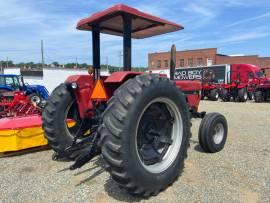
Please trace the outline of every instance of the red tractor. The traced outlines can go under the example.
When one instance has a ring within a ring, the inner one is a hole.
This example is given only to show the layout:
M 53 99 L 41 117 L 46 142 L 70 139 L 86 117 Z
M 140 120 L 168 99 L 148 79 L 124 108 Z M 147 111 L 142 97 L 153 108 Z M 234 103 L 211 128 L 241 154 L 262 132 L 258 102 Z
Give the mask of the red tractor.
M 262 72 L 260 68 L 254 65 L 248 64 L 231 64 L 227 70 L 227 83 L 225 83 L 221 85 L 220 96 L 223 101 L 227 102 L 231 100 L 232 97 L 235 101 L 242 102 L 246 102 L 248 99 L 253 100 L 255 95 L 255 91 L 256 87 L 261 80 L 265 79 L 265 77 Z
M 191 135 L 191 118 L 203 118 L 199 132 L 199 141 L 202 148 L 207 152 L 213 153 L 222 150 L 225 144 L 227 135 L 227 122 L 224 116 L 218 113 L 201 113 L 197 111 L 201 96 L 201 83 L 197 81 L 173 81 L 162 75 L 154 74 L 144 74 L 131 71 L 131 38 L 140 39 L 183 29 L 182 26 L 142 12 L 124 5 L 116 5 L 108 9 L 97 13 L 78 22 L 77 29 L 82 30 L 92 31 L 93 55 L 93 74 L 87 75 L 78 75 L 70 76 L 64 83 L 59 85 L 52 93 L 42 115 L 45 133 L 50 145 L 56 152 L 54 159 L 59 159 L 67 157 L 76 161 L 69 169 L 75 169 L 80 167 L 97 155 L 101 154 L 105 162 L 106 169 L 120 186 L 132 194 L 146 197 L 157 194 L 175 181 L 178 176 L 182 173 Z M 106 77 L 100 76 L 100 33 L 123 36 L 124 62 L 123 72 L 116 72 Z M 172 48 L 171 78 L 173 78 L 175 67 L 175 47 Z M 66 120 L 72 120 L 76 123 L 69 127 Z
M 255 102 L 259 103 L 264 101 L 268 101 L 270 98 L 270 78 L 266 76 L 268 72 L 269 74 L 270 68 L 262 68 L 260 72 L 258 73 L 260 77 L 254 77 L 253 81 L 254 79 L 253 85 L 255 88 L 254 94 L 254 98 Z

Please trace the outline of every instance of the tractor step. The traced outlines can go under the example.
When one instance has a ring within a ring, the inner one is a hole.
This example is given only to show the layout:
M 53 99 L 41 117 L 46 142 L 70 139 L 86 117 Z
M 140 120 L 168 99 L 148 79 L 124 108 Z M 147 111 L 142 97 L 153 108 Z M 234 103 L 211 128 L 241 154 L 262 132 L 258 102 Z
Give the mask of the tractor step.
M 85 149 L 83 150 L 82 150 L 80 154 L 76 159 L 74 163 L 75 164 L 72 164 L 69 168 L 70 170 L 74 170 L 81 167 L 87 163 L 96 156 L 100 154 L 100 153 L 95 150 L 89 149 Z
M 93 136 L 88 136 L 90 137 L 87 137 L 83 139 L 76 143 L 74 143 L 63 151 L 66 153 L 71 154 L 77 151 L 81 150 L 85 148 L 89 148 L 93 141 Z
M 91 159 L 100 154 L 100 151 L 97 146 L 98 137 L 99 137 L 97 133 L 93 133 L 93 134 L 83 139 L 76 143 L 74 143 L 63 152 L 65 153 L 72 154 L 76 155 L 73 157 L 76 157 L 75 160 L 74 164 L 69 167 L 71 171 L 81 167 L 91 160 Z

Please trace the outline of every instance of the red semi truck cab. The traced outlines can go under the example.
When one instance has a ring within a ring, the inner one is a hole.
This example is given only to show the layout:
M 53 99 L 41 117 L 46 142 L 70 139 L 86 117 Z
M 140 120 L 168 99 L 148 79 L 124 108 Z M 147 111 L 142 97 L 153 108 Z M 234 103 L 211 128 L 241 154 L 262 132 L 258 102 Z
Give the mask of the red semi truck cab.
M 249 82 L 253 82 L 254 79 L 261 79 L 265 78 L 265 77 L 261 69 L 257 66 L 249 64 L 232 64 L 231 67 L 231 75 L 229 80 L 227 81 L 231 80 L 231 82 L 239 82 L 244 84 L 248 84 Z

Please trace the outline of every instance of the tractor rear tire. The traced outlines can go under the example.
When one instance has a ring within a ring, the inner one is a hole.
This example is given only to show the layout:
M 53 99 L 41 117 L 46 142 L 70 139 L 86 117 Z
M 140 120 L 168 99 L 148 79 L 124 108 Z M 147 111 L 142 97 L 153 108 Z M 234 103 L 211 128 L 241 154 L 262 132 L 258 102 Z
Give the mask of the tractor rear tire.
M 210 91 L 209 98 L 211 101 L 217 101 L 219 97 L 219 94 L 217 89 L 213 89 Z
M 190 120 L 188 107 L 183 93 L 170 80 L 157 76 L 159 75 L 140 75 L 128 80 L 115 91 L 114 95 L 109 101 L 103 116 L 103 123 L 99 130 L 101 136 L 100 143 L 102 154 L 106 164 L 106 168 L 111 175 L 112 179 L 118 183 L 121 188 L 125 188 L 130 194 L 146 197 L 152 195 L 156 195 L 162 190 L 166 188 L 174 182 L 183 170 L 184 164 L 184 160 L 187 156 L 187 151 L 191 134 L 190 129 Z
M 263 102 L 263 96 L 262 91 L 256 91 L 254 94 L 254 99 L 256 103 L 260 103 Z
M 200 145 L 205 152 L 213 153 L 221 151 L 224 147 L 227 138 L 228 128 L 228 127 L 226 119 L 222 114 L 218 113 L 208 113 L 210 114 L 206 114 L 206 115 L 201 122 L 199 129 L 199 141 Z
M 246 102 L 248 99 L 248 93 L 246 88 L 243 88 L 238 90 L 238 95 L 237 100 L 240 102 Z
M 67 127 L 67 119 L 70 118 L 69 113 L 77 115 L 78 114 L 75 99 L 72 94 L 67 88 L 65 84 L 60 84 L 52 93 L 49 98 L 45 107 L 42 114 L 43 126 L 45 132 L 45 136 L 47 139 L 49 144 L 56 153 L 62 159 L 66 157 L 68 159 L 72 159 L 76 158 L 79 154 L 78 152 L 68 153 L 64 150 L 68 147 L 73 143 L 74 139 L 74 134 L 84 134 L 87 130 L 87 123 L 80 121 L 76 122 L 75 125 L 70 128 Z

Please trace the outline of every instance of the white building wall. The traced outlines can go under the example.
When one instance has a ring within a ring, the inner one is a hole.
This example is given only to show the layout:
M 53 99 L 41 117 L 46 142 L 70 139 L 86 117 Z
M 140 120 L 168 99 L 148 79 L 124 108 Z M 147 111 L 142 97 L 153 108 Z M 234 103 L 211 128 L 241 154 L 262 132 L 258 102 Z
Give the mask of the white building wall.
M 61 69 L 46 69 L 46 67 L 43 71 L 43 77 L 36 77 L 28 76 L 24 76 L 24 81 L 29 84 L 32 85 L 44 85 L 48 90 L 51 93 L 55 87 L 57 87 L 59 84 L 64 82 L 68 76 L 73 75 L 86 75 L 88 74 L 87 70 L 83 70 Z M 20 69 L 18 68 L 10 68 L 8 69 L 4 69 L 4 74 L 15 74 L 20 75 Z M 110 74 L 106 71 L 101 71 L 101 75 L 108 75 Z
M 157 70 L 151 70 L 152 73 L 161 74 L 166 74 L 169 79 L 170 75 L 170 70 L 168 69 L 159 69 Z

